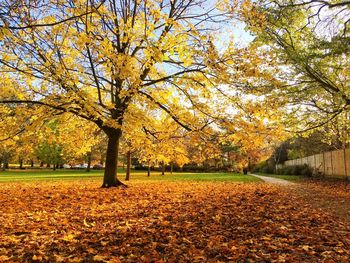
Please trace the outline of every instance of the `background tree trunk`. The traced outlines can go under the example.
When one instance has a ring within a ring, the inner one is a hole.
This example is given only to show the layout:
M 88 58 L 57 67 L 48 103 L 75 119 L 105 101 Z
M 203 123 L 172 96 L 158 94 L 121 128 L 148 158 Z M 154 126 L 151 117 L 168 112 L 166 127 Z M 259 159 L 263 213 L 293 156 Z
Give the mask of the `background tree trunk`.
M 148 164 L 147 176 L 150 177 L 151 170 L 150 163 L 149 161 Z
M 165 164 L 166 163 L 162 162 L 162 171 L 161 175 L 165 175 L 165 170 L 166 166 L 165 168 Z
M 121 186 L 121 185 L 125 186 L 122 182 L 117 179 L 117 168 L 118 162 L 119 144 L 119 140 L 121 136 L 122 132 L 121 129 L 106 128 L 105 130 L 104 130 L 108 137 L 108 143 L 106 156 L 105 169 L 104 174 L 103 183 L 102 187 L 106 188 L 111 187 Z
M 126 172 L 126 176 L 125 180 L 128 181 L 130 180 L 131 162 L 131 153 L 129 150 L 127 153 L 127 165 Z
M 91 158 L 92 154 L 90 150 L 87 154 L 87 165 L 86 172 L 90 172 L 91 168 Z
M 23 159 L 20 159 L 19 164 L 19 169 L 23 169 Z

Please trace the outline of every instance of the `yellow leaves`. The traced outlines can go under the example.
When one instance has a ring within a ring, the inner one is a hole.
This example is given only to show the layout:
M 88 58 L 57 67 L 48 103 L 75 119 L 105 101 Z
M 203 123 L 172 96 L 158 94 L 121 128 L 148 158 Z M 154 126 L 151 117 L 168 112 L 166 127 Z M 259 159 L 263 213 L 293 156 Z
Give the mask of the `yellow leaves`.
M 139 79 L 139 66 L 137 62 L 136 58 L 129 55 L 121 54 L 114 54 L 116 55 L 111 55 L 110 60 L 111 58 L 112 62 L 116 67 L 115 66 L 115 71 L 113 77 L 115 78 L 119 78 L 123 80 L 129 80 L 132 84 L 130 85 L 138 85 Z
M 93 260 L 96 261 L 108 262 L 104 260 L 107 258 L 104 256 L 99 255 L 95 255 L 94 257 L 93 255 Z
M 306 251 L 309 251 L 311 247 L 308 245 L 304 245 L 300 247 L 302 248 L 302 249 Z
M 94 222 L 90 222 L 88 223 L 85 217 L 83 221 L 84 226 L 88 227 L 89 228 L 96 226 L 96 223 Z
M 86 227 L 90 227 L 90 226 L 87 222 L 85 218 L 84 219 L 83 223 Z
M 33 255 L 32 260 L 35 261 L 42 261 L 43 259 L 44 258 L 40 255 Z
M 68 234 L 66 235 L 61 239 L 68 242 L 77 242 L 77 240 L 75 240 L 75 235 L 71 234 Z
M 87 46 L 91 41 L 91 40 L 88 34 L 85 33 L 87 32 L 82 32 L 77 35 L 77 45 L 81 48 L 86 48 L 86 44 Z
M 117 129 L 121 128 L 121 125 L 119 124 L 118 123 L 116 120 L 112 119 L 106 119 L 104 123 L 106 126 Z
M 165 58 L 164 53 L 159 47 L 152 46 L 144 50 L 145 58 L 147 62 L 145 63 L 145 67 L 153 67 L 153 64 L 158 62 L 162 62 Z
M 252 23 L 249 23 L 250 27 L 250 29 L 254 32 L 258 32 L 262 30 L 263 30 L 266 25 L 266 20 L 264 14 L 257 9 L 254 3 L 250 0 L 246 0 L 241 3 L 239 13 L 241 17 L 245 20 L 248 20 Z
M 0 41 L 4 40 L 6 37 L 11 35 L 11 34 L 10 30 L 5 27 L 0 27 Z
M 213 219 L 216 223 L 220 223 L 221 218 L 222 217 L 218 214 L 214 216 Z
M 11 258 L 5 255 L 0 255 L 0 261 L 3 262 L 10 260 Z
M 54 15 L 47 15 L 49 16 L 45 16 L 39 23 L 46 24 L 51 24 L 56 22 L 57 21 Z
M 35 115 L 31 117 L 31 121 L 34 121 L 38 119 L 40 117 L 36 115 Z
M 162 15 L 161 11 L 159 9 L 155 8 L 150 10 L 150 15 L 152 15 L 153 19 L 153 20 L 158 21 L 160 18 L 161 20 Z

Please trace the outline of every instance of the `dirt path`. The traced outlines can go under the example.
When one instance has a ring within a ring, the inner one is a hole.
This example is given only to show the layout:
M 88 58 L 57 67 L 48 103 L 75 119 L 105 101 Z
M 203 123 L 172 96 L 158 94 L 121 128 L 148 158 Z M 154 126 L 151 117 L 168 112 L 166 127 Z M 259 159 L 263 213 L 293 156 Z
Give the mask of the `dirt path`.
M 338 185 L 333 183 L 328 185 L 327 182 L 320 182 L 316 183 L 311 181 L 299 182 L 297 183 L 277 178 L 251 174 L 251 175 L 261 179 L 268 183 L 283 186 L 293 186 L 291 187 L 284 187 L 284 190 L 289 191 L 290 193 L 299 197 L 311 206 L 332 214 L 336 216 L 340 219 L 346 222 L 350 223 L 350 195 L 344 194 L 344 189 L 340 190 L 343 187 L 341 181 Z

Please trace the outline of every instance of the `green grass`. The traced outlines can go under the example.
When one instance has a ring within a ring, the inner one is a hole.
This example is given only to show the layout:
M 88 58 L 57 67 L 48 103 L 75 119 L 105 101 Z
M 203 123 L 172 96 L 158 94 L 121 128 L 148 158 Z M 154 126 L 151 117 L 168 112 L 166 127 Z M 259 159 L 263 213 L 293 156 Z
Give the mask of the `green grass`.
M 231 173 L 181 173 L 167 174 L 163 176 L 160 175 L 160 172 L 153 172 L 150 177 L 146 177 L 146 173 L 142 174 L 132 174 L 131 176 L 132 180 L 153 181 L 151 180 L 164 181 L 204 181 L 223 182 L 227 181 L 232 182 L 246 182 L 244 183 L 252 182 L 256 182 L 263 181 L 258 178 L 248 175 L 237 174 Z
M 57 171 L 49 170 L 9 170 L 9 171 L 0 171 L 0 182 L 16 182 L 25 181 L 27 182 L 44 181 L 78 180 L 102 180 L 103 175 L 103 171 L 99 170 L 98 171 L 94 170 L 88 173 L 81 170 L 55 170 Z M 194 181 L 231 182 L 242 182 L 246 183 L 251 182 L 259 182 L 261 180 L 253 176 L 229 173 L 173 173 L 173 175 L 167 172 L 165 176 L 160 176 L 160 172 L 152 171 L 151 176 L 147 177 L 147 171 L 132 171 L 131 176 L 131 182 L 136 181 Z M 118 179 L 124 180 L 125 176 L 125 170 L 119 169 Z
M 295 182 L 300 181 L 305 179 L 305 177 L 296 175 L 278 175 L 274 174 L 260 173 L 256 173 L 259 175 L 270 177 L 281 179 L 283 179 L 289 181 Z
M 49 170 L 10 170 L 8 171 L 0 171 L 0 182 L 4 182 L 27 181 L 31 181 L 54 180 L 77 180 L 97 178 L 102 178 L 103 172 L 101 171 L 91 171 L 89 174 L 84 171 L 76 170 L 55 170 L 57 171 Z

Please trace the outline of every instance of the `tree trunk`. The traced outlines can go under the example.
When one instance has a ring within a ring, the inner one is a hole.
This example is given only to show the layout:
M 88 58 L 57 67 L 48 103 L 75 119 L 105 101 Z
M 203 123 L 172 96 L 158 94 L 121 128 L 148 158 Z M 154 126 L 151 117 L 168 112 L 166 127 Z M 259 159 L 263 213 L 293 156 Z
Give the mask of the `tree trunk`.
M 160 175 L 165 175 L 165 164 L 166 163 L 162 162 L 162 174 Z
M 5 162 L 4 160 L 3 169 L 4 170 L 9 169 L 9 164 L 7 160 Z
M 125 186 L 122 182 L 117 179 L 117 168 L 118 162 L 119 144 L 119 140 L 122 134 L 121 129 L 117 129 L 107 128 L 104 130 L 108 137 L 108 143 L 106 157 L 105 168 L 103 182 L 102 188 L 106 188 L 120 186 Z
M 86 172 L 90 172 L 91 168 L 91 156 L 92 154 L 90 150 L 87 154 L 87 165 Z
M 148 164 L 147 176 L 150 177 L 151 170 L 150 163 L 149 161 Z
M 173 163 L 171 163 L 170 166 L 170 173 L 173 174 Z
M 35 167 L 34 166 L 34 161 L 32 160 L 30 161 L 31 165 L 31 168 Z
M 55 171 L 57 167 L 57 164 L 54 163 L 53 166 L 53 170 Z
M 23 169 L 23 159 L 20 159 L 19 164 L 19 169 Z
M 131 153 L 129 150 L 127 153 L 127 163 L 126 176 L 125 180 L 128 181 L 130 180 L 131 162 Z
M 44 165 L 44 162 L 41 161 L 40 164 L 41 169 Z

